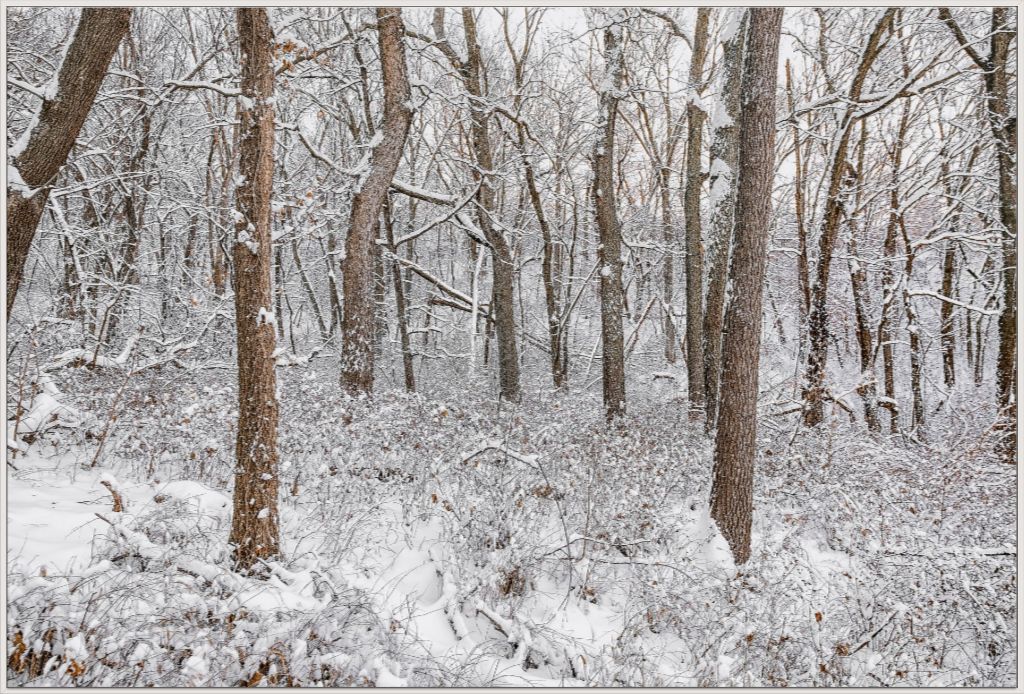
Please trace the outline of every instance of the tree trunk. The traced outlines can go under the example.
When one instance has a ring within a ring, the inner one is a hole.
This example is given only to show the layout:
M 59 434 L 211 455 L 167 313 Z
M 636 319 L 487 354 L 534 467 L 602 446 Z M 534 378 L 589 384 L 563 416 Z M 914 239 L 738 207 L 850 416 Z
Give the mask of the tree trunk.
M 57 90 L 55 96 L 43 99 L 35 125 L 22 134 L 9 155 L 11 170 L 19 175 L 21 181 L 7 181 L 7 316 L 9 320 L 32 242 L 55 178 L 64 164 L 96 97 L 110 61 L 130 26 L 131 8 L 84 8 L 74 35 L 57 76 Z
M 1017 434 L 1017 296 L 1016 283 L 1017 261 L 1017 189 L 1015 164 L 1017 149 L 1016 118 L 1010 111 L 1008 67 L 1010 44 L 1016 32 L 1012 20 L 1017 12 L 1009 12 L 1007 8 L 992 8 L 991 71 L 986 77 L 989 121 L 997 144 L 1000 209 L 1000 221 L 1003 227 L 1002 239 L 1003 271 L 1003 308 L 999 318 L 999 349 L 996 374 L 998 402 L 1002 412 L 1006 434 L 1001 441 L 999 448 L 1008 462 L 1016 462 Z
M 725 298 L 733 231 L 739 154 L 739 128 L 744 44 L 749 19 L 746 10 L 733 9 L 744 14 L 734 33 L 723 47 L 724 72 L 720 106 L 724 111 L 724 121 L 715 130 L 711 147 L 710 184 L 711 230 L 708 255 L 710 263 L 703 329 L 703 347 L 706 411 L 705 429 L 709 434 L 714 428 L 717 417 Z
M 234 273 L 239 391 L 239 415 L 236 448 L 237 461 L 231 534 L 235 565 L 240 570 L 251 570 L 258 560 L 279 555 L 277 452 L 278 409 L 275 388 L 274 335 L 271 287 L 271 198 L 273 181 L 274 107 L 273 35 L 265 9 L 237 8 L 236 13 L 241 54 L 241 92 L 245 99 L 239 103 L 240 134 L 240 173 L 244 179 L 236 192 L 238 219 L 235 226 Z
M 686 178 L 684 198 L 686 273 L 686 353 L 689 408 L 692 416 L 700 416 L 705 406 L 705 387 L 702 328 L 704 318 L 703 303 L 703 247 L 700 210 L 700 193 L 703 179 L 701 163 L 702 129 L 705 116 L 703 111 L 691 98 L 687 106 L 687 135 Z M 700 7 L 697 12 L 689 72 L 689 86 L 694 98 L 698 95 L 703 79 L 703 69 L 708 38 L 709 8 Z
M 810 290 L 809 267 L 805 218 L 804 180 L 801 151 L 800 132 L 795 114 L 791 120 L 794 154 L 794 204 L 797 227 L 798 245 L 797 268 L 801 297 L 800 310 L 801 308 L 800 323 L 802 327 L 806 325 L 810 303 Z M 787 101 L 788 109 L 792 114 L 795 110 L 795 105 L 792 84 L 790 62 L 787 58 L 785 66 Z
M 614 139 L 619 96 L 624 74 L 622 27 L 616 23 L 604 29 L 604 53 L 606 76 L 600 98 L 598 134 L 593 155 L 594 183 L 592 187 L 599 238 L 600 289 L 603 399 L 607 417 L 611 419 L 625 413 L 625 381 L 623 331 L 622 321 L 623 301 L 621 239 L 616 207 L 614 173 Z
M 497 341 L 500 397 L 505 400 L 518 401 L 520 397 L 520 380 L 518 351 L 516 340 L 514 289 L 514 269 L 511 250 L 503 232 L 495 228 L 491 216 L 495 211 L 495 195 L 491 178 L 494 167 L 489 131 L 489 114 L 483 102 L 485 95 L 482 57 L 477 37 L 474 10 L 468 7 L 461 10 L 469 59 L 462 65 L 463 80 L 468 93 L 471 118 L 471 139 L 477 170 L 475 174 L 480 183 L 477 198 L 479 225 L 491 247 L 493 282 L 493 300 L 489 315 L 493 318 Z
M 728 277 L 733 288 L 726 311 L 726 332 L 723 347 L 723 366 L 711 496 L 711 514 L 728 543 L 737 564 L 741 565 L 749 559 L 753 503 L 753 474 L 756 451 L 758 378 L 762 315 L 762 300 L 771 209 L 771 194 L 774 171 L 775 105 L 778 65 L 778 50 L 783 12 L 781 8 L 751 8 L 742 85 L 743 100 L 740 127 L 740 151 L 733 251 Z
M 415 376 L 412 351 L 408 329 L 408 312 L 406 299 L 405 286 L 395 244 L 392 212 L 390 203 L 386 198 L 385 203 L 385 226 L 389 250 L 391 255 L 390 262 L 396 302 L 397 321 L 403 360 L 404 381 L 407 392 L 416 392 Z
M 803 397 L 805 401 L 804 422 L 805 426 L 815 426 L 823 420 L 824 414 L 825 377 L 828 358 L 828 316 L 827 299 L 832 257 L 841 218 L 847 170 L 847 151 L 853 127 L 858 119 L 852 105 L 841 116 L 836 143 L 829 166 L 829 180 L 821 230 L 815 281 L 811 293 L 811 304 L 808 322 L 809 350 Z M 856 104 L 859 99 L 871 66 L 881 49 L 883 37 L 892 23 L 896 10 L 891 8 L 884 11 L 869 38 L 847 96 L 849 104 Z
M 374 260 L 375 231 L 384 199 L 400 160 L 411 122 L 410 93 L 403 40 L 405 30 L 400 8 L 377 8 L 378 36 L 385 94 L 382 137 L 371 153 L 371 168 L 353 200 L 349 232 L 346 241 L 346 256 L 342 265 L 343 303 L 341 384 L 349 394 L 371 393 L 373 385 L 373 347 L 375 339 Z

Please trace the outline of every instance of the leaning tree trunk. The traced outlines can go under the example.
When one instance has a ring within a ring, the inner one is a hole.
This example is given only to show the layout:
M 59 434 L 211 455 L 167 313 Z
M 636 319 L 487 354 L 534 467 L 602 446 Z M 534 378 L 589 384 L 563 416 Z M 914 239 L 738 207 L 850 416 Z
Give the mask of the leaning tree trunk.
M 822 221 L 815 281 L 811 289 L 811 303 L 808 324 L 809 349 L 803 396 L 805 403 L 803 422 L 807 426 L 816 426 L 824 419 L 825 377 L 828 358 L 828 313 L 827 300 L 833 252 L 841 219 L 844 192 L 847 176 L 847 154 L 853 127 L 859 119 L 854 105 L 858 102 L 870 69 L 883 45 L 883 39 L 894 19 L 896 10 L 891 8 L 884 11 L 869 37 L 847 95 L 849 105 L 841 117 L 829 167 L 829 177 L 825 207 Z
M 342 265 L 343 302 L 341 383 L 346 392 L 353 394 L 372 392 L 373 383 L 373 348 L 376 329 L 374 291 L 375 286 L 374 249 L 380 211 L 392 179 L 400 161 L 411 122 L 410 92 L 403 41 L 405 30 L 400 8 L 377 8 L 378 38 L 382 67 L 384 90 L 384 117 L 381 139 L 371 153 L 372 164 L 363 184 L 353 199 L 349 232 L 346 242 L 346 255 Z
M 273 179 L 274 109 L 273 35 L 265 9 L 237 8 L 236 13 L 241 54 L 241 93 L 244 98 L 239 105 L 241 139 L 239 168 L 243 179 L 236 192 L 238 218 L 235 226 L 234 273 L 239 391 L 239 414 L 236 447 L 236 464 L 231 540 L 236 568 L 249 571 L 259 560 L 279 554 L 277 451 L 278 409 L 275 388 L 275 335 L 271 288 L 271 199 Z
M 733 250 L 728 279 L 734 288 L 726 312 L 726 334 L 723 346 L 723 366 L 711 496 L 711 514 L 728 543 L 737 564 L 744 564 L 750 556 L 750 533 L 752 521 L 754 460 L 756 452 L 758 376 L 762 315 L 762 299 L 771 208 L 771 190 L 774 171 L 775 111 L 779 43 L 783 10 L 779 8 L 755 8 L 750 10 L 750 22 L 744 66 L 739 169 Z
M 7 294 L 6 307 L 8 320 L 18 291 L 31 245 L 55 178 L 64 164 L 96 97 L 110 61 L 130 25 L 131 8 L 84 8 L 76 30 L 58 74 L 56 95 L 44 97 L 34 125 L 22 135 L 12 150 L 7 189 Z M 10 180 L 15 172 L 20 179 Z
M 710 156 L 710 183 L 711 229 L 708 254 L 710 262 L 703 328 L 703 348 L 706 409 L 705 430 L 710 433 L 714 428 L 717 417 L 724 311 L 736 195 L 736 183 L 739 154 L 739 127 L 744 45 L 748 21 L 747 10 L 733 9 L 743 14 L 734 33 L 723 46 L 724 73 L 719 108 L 723 109 L 724 117 L 714 132 Z
M 624 339 L 622 321 L 623 301 L 621 239 L 616 210 L 614 172 L 614 135 L 619 96 L 624 76 L 624 68 L 621 25 L 612 24 L 604 30 L 604 50 L 606 77 L 600 97 L 598 135 L 593 156 L 594 183 L 592 187 L 599 241 L 601 323 L 603 400 L 608 419 L 625 414 Z
M 692 415 L 701 415 L 705 405 L 705 386 L 702 331 L 704 317 L 703 302 L 703 247 L 700 211 L 700 193 L 703 179 L 701 161 L 702 130 L 705 114 L 695 102 L 703 77 L 703 68 L 708 37 L 709 9 L 701 7 L 697 11 L 689 73 L 689 87 L 693 96 L 687 106 L 687 141 L 685 190 L 684 194 L 687 316 L 686 321 L 686 354 L 689 408 Z

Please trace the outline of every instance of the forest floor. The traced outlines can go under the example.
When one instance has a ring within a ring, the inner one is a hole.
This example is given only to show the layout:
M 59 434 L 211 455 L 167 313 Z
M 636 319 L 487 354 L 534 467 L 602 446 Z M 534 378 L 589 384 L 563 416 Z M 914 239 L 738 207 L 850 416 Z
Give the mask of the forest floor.
M 282 555 L 260 580 L 230 572 L 228 542 L 236 395 L 231 371 L 148 370 L 127 380 L 118 368 L 55 370 L 45 406 L 61 405 L 55 426 L 22 447 L 8 468 L 7 634 L 10 684 L 128 686 L 273 684 L 482 686 L 487 685 L 801 686 L 954 685 L 1013 686 L 1016 681 L 1016 468 L 993 461 L 982 442 L 932 447 L 869 436 L 849 423 L 834 423 L 813 436 L 763 427 L 756 481 L 752 558 L 737 571 L 707 512 L 712 446 L 667 379 L 634 380 L 628 416 L 609 429 L 593 395 L 528 394 L 517 408 L 496 405 L 485 379 L 429 383 L 430 397 L 397 392 L 384 383 L 375 398 L 352 400 L 337 393 L 335 367 L 327 362 L 279 370 Z M 124 506 L 115 513 L 109 485 Z

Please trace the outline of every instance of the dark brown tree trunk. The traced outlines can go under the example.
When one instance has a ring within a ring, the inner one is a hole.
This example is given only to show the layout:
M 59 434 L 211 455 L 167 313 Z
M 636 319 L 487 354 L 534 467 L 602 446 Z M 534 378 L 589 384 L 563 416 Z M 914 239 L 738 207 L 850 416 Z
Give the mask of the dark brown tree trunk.
M 250 571 L 259 560 L 279 555 L 277 452 L 278 409 L 275 388 L 275 335 L 271 288 L 271 236 L 270 223 L 274 160 L 274 96 L 273 35 L 265 9 L 238 8 L 236 12 L 241 58 L 241 91 L 243 98 L 238 107 L 241 133 L 239 170 L 244 179 L 236 192 L 238 219 L 235 226 L 234 274 L 239 390 L 239 415 L 236 448 L 237 463 L 230 540 L 237 569 Z
M 783 12 L 782 8 L 751 8 L 742 85 L 743 101 L 740 129 L 740 152 L 733 250 L 728 278 L 733 288 L 726 311 L 726 332 L 723 348 L 723 365 L 711 495 L 711 515 L 730 546 L 736 564 L 741 565 L 749 559 L 753 503 L 753 476 L 756 451 L 758 378 L 762 315 L 762 300 L 771 209 L 771 193 L 774 170 L 775 105 L 778 65 L 778 50 Z
M 383 124 L 380 142 L 372 149 L 371 168 L 353 200 L 342 278 L 344 300 L 342 330 L 342 358 L 341 381 L 343 389 L 350 394 L 371 393 L 373 385 L 373 350 L 375 331 L 375 296 L 374 249 L 380 212 L 392 179 L 400 161 L 411 121 L 410 94 L 403 41 L 405 30 L 400 8 L 377 8 L 378 36 L 385 94 Z
M 396 302 L 397 321 L 403 360 L 404 383 L 407 392 L 416 392 L 415 376 L 412 351 L 408 329 L 408 312 L 406 299 L 405 286 L 395 244 L 392 212 L 390 202 L 386 198 L 384 212 L 385 226 L 389 250 L 391 255 L 390 261 Z
M 658 172 L 660 195 L 660 204 L 662 212 L 662 238 L 665 248 L 665 255 L 662 270 L 662 298 L 663 320 L 665 335 L 665 359 L 668 364 L 674 364 L 676 360 L 676 354 L 678 350 L 675 320 L 672 304 L 674 292 L 675 271 L 674 266 L 674 256 L 676 245 L 676 235 L 671 212 L 671 190 L 670 179 L 671 169 L 663 165 Z
M 495 194 L 491 178 L 494 167 L 489 130 L 489 114 L 483 102 L 486 96 L 482 57 L 478 41 L 473 8 L 462 8 L 462 16 L 468 54 L 468 60 L 461 65 L 464 83 L 468 92 L 471 118 L 471 139 L 477 171 L 475 175 L 480 182 L 477 198 L 479 225 L 491 247 L 493 282 L 493 299 L 489 314 L 492 318 L 497 341 L 500 397 L 505 400 L 518 401 L 520 397 L 519 359 L 516 337 L 514 290 L 514 268 L 511 250 L 503 232 L 494 226 L 491 215 L 496 211 Z
M 739 132 L 744 44 L 747 31 L 748 15 L 744 9 L 744 15 L 735 33 L 723 47 L 724 77 L 722 85 L 721 106 L 725 110 L 726 122 L 715 129 L 711 149 L 711 230 L 708 253 L 710 264 L 703 329 L 703 348 L 706 408 L 705 430 L 709 433 L 714 429 L 717 418 L 725 298 L 732 241 L 739 159 Z
M 702 328 L 704 319 L 703 300 L 703 246 L 700 211 L 700 193 L 703 181 L 701 161 L 702 131 L 705 115 L 702 109 L 691 99 L 687 106 L 687 133 L 686 178 L 684 197 L 686 272 L 686 354 L 689 408 L 692 416 L 701 416 L 705 406 L 705 385 Z M 708 36 L 710 9 L 702 7 L 697 10 L 689 72 L 689 87 L 696 97 L 703 81 L 703 72 Z
M 915 257 L 915 252 L 908 235 L 903 217 L 900 214 L 899 223 L 905 247 L 906 259 L 904 268 L 903 297 L 904 309 L 906 313 L 910 352 L 912 405 L 912 418 L 911 429 L 920 439 L 924 434 L 923 429 L 925 422 L 925 406 L 922 379 L 923 379 L 923 354 L 921 342 L 920 327 L 913 301 L 908 289 L 912 276 Z M 894 203 L 893 210 L 900 209 Z
M 57 90 L 53 98 L 43 98 L 36 122 L 15 146 L 10 166 L 20 177 L 20 181 L 7 181 L 7 316 L 9 320 L 36 229 L 46 205 L 51 187 L 72 148 L 97 94 L 111 59 L 129 28 L 132 8 L 84 8 L 74 35 L 57 76 Z
M 997 401 L 1000 408 L 1005 435 L 998 445 L 1007 462 L 1015 462 L 1017 442 L 1016 407 L 1017 393 L 1016 377 L 1017 365 L 1016 344 L 1017 303 L 1016 280 L 1017 250 L 1016 240 L 1017 226 L 1016 204 L 1017 198 L 1015 159 L 1017 148 L 1016 117 L 1011 111 L 1009 97 L 1010 79 L 1008 68 L 1011 44 L 1016 34 L 1016 12 L 998 6 L 991 11 L 990 54 L 984 58 L 974 49 L 947 8 L 940 8 L 939 16 L 948 26 L 966 53 L 983 72 L 986 95 L 986 115 L 995 141 L 1000 204 L 999 215 L 1003 229 L 1002 242 L 1003 308 L 998 319 L 999 347 L 996 368 Z
M 942 300 L 940 310 L 941 326 L 940 331 L 943 362 L 943 372 L 944 382 L 947 388 L 955 387 L 956 376 L 955 361 L 956 341 L 953 314 L 953 305 L 949 302 Z M 942 295 L 953 299 L 954 285 L 954 278 L 956 273 L 955 256 L 955 242 L 948 240 L 944 243 Z
M 899 411 L 896 405 L 894 350 L 893 338 L 896 321 L 895 295 L 897 287 L 894 269 L 895 258 L 897 249 L 896 240 L 897 222 L 894 210 L 891 210 L 883 246 L 883 255 L 884 259 L 882 275 L 883 289 L 883 302 L 881 322 L 879 329 L 879 339 L 882 345 L 884 391 L 889 414 L 890 434 L 898 434 L 900 428 Z
M 801 311 L 800 322 L 801 326 L 806 325 L 810 303 L 810 290 L 809 267 L 805 218 L 804 181 L 801 151 L 800 131 L 795 115 L 791 119 L 794 154 L 794 206 L 797 225 L 798 247 L 797 265 L 801 299 L 800 307 Z M 788 110 L 792 113 L 796 110 L 792 84 L 790 62 L 787 58 L 785 65 L 786 86 Z
M 858 186 L 855 193 L 853 209 L 847 216 L 847 223 L 849 231 L 849 248 L 848 267 L 854 301 L 856 328 L 856 337 L 861 370 L 857 391 L 862 400 L 866 424 L 871 432 L 881 431 L 877 413 L 877 380 L 875 376 L 873 337 L 868 315 L 870 304 L 868 293 L 868 277 L 867 272 L 859 257 L 857 239 L 858 227 L 857 223 L 860 213 L 864 186 Z M 866 121 L 862 120 L 860 137 L 857 147 L 856 171 L 860 172 L 864 170 L 864 166 L 867 137 Z
M 608 419 L 624 414 L 626 405 L 624 355 L 624 339 L 622 322 L 623 304 L 621 241 L 615 200 L 614 161 L 615 128 L 620 90 L 623 82 L 624 66 L 621 26 L 613 25 L 604 30 L 604 55 L 607 83 L 600 95 L 600 105 L 598 133 L 593 156 L 594 182 L 592 188 L 599 239 L 598 255 L 600 267 L 600 286 L 603 400 Z
M 999 448 L 1008 462 L 1016 462 L 1017 436 L 1017 292 L 1016 286 L 1017 260 L 1017 189 L 1015 164 L 1017 149 L 1016 116 L 1012 114 L 1009 99 L 1010 78 L 1008 68 L 1011 41 L 1016 34 L 1015 17 L 1017 12 L 1004 8 L 993 8 L 990 56 L 991 72 L 986 75 L 989 120 L 997 145 L 1000 206 L 1000 221 L 1003 228 L 1002 241 L 1003 307 L 999 319 L 999 348 L 996 374 L 998 402 L 1001 407 L 1006 434 L 1001 441 Z
M 848 263 L 854 303 L 861 372 L 860 383 L 857 389 L 863 403 L 865 420 L 869 430 L 873 432 L 881 431 L 878 417 L 877 380 L 875 376 L 875 365 L 873 357 L 873 340 L 868 315 L 868 291 L 866 270 L 859 260 L 856 238 L 851 234 L 849 245 L 850 258 Z
M 804 424 L 809 427 L 818 425 L 824 419 L 825 378 L 828 356 L 828 316 L 827 299 L 832 257 L 841 218 L 847 171 L 847 154 L 850 136 L 858 119 L 851 105 L 842 116 L 832 158 L 829 164 L 829 178 L 825 208 L 822 221 L 815 281 L 811 293 L 811 304 L 808 322 L 809 352 L 803 395 L 805 403 Z M 855 104 L 859 99 L 871 66 L 881 49 L 882 40 L 892 23 L 896 10 L 891 8 L 885 11 L 869 37 L 847 96 L 850 103 Z

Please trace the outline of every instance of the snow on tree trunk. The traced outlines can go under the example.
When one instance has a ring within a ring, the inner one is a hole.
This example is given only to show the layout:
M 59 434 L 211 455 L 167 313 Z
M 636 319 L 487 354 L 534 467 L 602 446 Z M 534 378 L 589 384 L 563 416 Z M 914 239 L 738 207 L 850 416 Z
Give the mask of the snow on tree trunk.
M 7 292 L 6 307 L 9 320 L 35 233 L 49 196 L 50 189 L 73 147 L 106 73 L 110 61 L 130 26 L 131 8 L 84 8 L 63 62 L 56 77 L 56 91 L 47 90 L 40 107 L 31 123 L 8 153 L 7 218 Z
M 373 147 L 370 168 L 353 200 L 345 258 L 342 264 L 343 278 L 342 364 L 341 375 L 342 387 L 351 394 L 372 392 L 374 375 L 375 309 L 374 293 L 375 283 L 374 252 L 380 212 L 392 179 L 400 161 L 411 122 L 410 93 L 403 40 L 405 30 L 400 8 L 377 8 L 378 38 L 382 67 L 384 90 L 384 120 L 377 144 Z
M 600 291 L 603 400 L 608 419 L 624 414 L 626 405 L 624 360 L 622 260 L 621 237 L 616 206 L 614 172 L 614 147 L 616 118 L 624 74 L 621 15 L 612 14 L 603 33 L 605 70 L 600 86 L 600 102 L 599 121 L 592 162 L 594 174 L 593 196 L 599 237 Z
M 717 417 L 721 362 L 721 351 L 726 287 L 732 238 L 736 193 L 735 183 L 739 154 L 740 97 L 743 65 L 743 51 L 748 19 L 746 10 L 732 9 L 742 17 L 732 17 L 732 21 L 738 25 L 723 46 L 723 74 L 719 99 L 712 115 L 713 138 L 710 155 L 710 188 L 709 201 L 711 226 L 708 251 L 710 267 L 708 278 L 703 329 L 703 348 L 706 408 L 705 428 L 709 433 L 713 430 Z
M 274 77 L 272 54 L 274 38 L 265 9 L 237 8 L 236 15 L 241 55 L 241 99 L 238 105 L 241 132 L 239 170 L 243 179 L 236 191 L 237 210 L 233 253 L 235 262 L 234 285 L 236 311 L 239 406 L 234 497 L 230 539 L 237 568 L 250 571 L 260 560 L 279 555 L 277 452 L 278 410 L 275 371 L 275 332 L 271 290 L 271 234 L 270 223 L 274 162 Z

